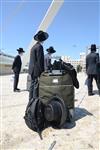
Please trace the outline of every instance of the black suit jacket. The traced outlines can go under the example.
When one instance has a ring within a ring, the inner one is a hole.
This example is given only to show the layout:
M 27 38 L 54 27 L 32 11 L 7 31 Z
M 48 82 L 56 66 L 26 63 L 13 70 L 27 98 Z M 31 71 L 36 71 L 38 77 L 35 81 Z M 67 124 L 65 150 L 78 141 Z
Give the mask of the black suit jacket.
M 87 74 L 92 74 L 90 75 L 94 74 L 97 74 L 97 65 L 99 61 L 99 57 L 98 53 L 92 52 L 91 53 L 87 55 L 86 60 L 86 70 Z
M 14 60 L 12 67 L 12 68 L 15 73 L 20 73 L 21 68 L 22 64 L 22 63 L 21 59 L 19 55 L 17 55 Z
M 38 42 L 32 47 L 30 55 L 29 70 L 29 74 L 34 77 L 39 77 L 44 70 L 44 55 L 43 46 Z

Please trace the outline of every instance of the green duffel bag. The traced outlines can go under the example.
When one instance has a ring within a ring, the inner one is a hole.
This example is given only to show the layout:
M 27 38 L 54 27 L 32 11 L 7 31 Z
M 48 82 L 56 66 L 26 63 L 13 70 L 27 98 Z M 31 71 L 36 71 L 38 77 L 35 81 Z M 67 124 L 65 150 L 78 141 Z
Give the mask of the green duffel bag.
M 51 74 L 51 76 L 47 73 L 43 74 L 40 78 L 39 83 L 39 96 L 42 100 L 44 104 L 48 103 L 48 100 L 54 96 L 60 97 L 60 98 L 64 100 L 66 107 L 70 109 L 72 108 L 73 110 L 74 106 L 74 88 L 73 84 L 72 79 L 68 73 L 63 75 L 64 74 L 60 75 L 54 75 L 52 76 Z

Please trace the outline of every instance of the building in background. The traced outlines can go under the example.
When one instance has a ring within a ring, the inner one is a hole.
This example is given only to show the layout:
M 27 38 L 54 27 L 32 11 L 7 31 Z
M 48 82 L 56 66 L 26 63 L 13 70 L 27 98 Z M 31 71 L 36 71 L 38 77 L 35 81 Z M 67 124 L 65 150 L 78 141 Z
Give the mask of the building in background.
M 71 56 L 63 56 L 61 57 L 63 61 L 68 62 L 66 63 L 70 63 L 75 67 L 73 68 L 77 69 L 78 64 L 79 65 L 82 67 L 82 71 L 85 72 L 86 70 L 86 54 L 87 56 L 90 52 L 89 46 L 87 46 L 85 52 L 81 52 L 80 54 L 80 58 L 76 60 L 71 58 L 69 57 Z M 97 46 L 98 50 L 97 48 L 97 54 L 98 52 L 100 57 L 100 46 Z
M 85 72 L 86 70 L 86 53 L 82 52 L 81 54 L 80 52 L 80 66 L 82 66 L 82 71 Z
M 80 58 L 75 60 L 76 59 L 71 59 L 70 56 L 63 56 L 61 57 L 63 61 L 67 63 L 71 63 L 74 67 L 77 71 L 77 67 L 79 64 L 82 68 L 82 72 L 83 70 L 85 73 L 86 68 L 85 65 L 86 65 L 85 61 L 86 57 L 86 53 L 80 53 Z
M 0 75 L 12 74 L 10 73 L 12 73 L 11 69 L 12 71 L 12 64 L 14 60 L 14 57 L 4 53 L 1 51 L 0 52 Z

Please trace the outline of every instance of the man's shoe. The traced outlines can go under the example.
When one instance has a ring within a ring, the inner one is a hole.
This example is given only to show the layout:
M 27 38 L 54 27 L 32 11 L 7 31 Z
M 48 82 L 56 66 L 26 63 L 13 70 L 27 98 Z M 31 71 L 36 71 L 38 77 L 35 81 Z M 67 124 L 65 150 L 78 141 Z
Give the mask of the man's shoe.
M 19 91 L 21 90 L 17 88 L 16 90 L 20 90 Z
M 14 89 L 14 92 L 20 92 L 20 89 Z
M 93 96 L 95 94 L 93 93 L 88 93 L 88 96 Z

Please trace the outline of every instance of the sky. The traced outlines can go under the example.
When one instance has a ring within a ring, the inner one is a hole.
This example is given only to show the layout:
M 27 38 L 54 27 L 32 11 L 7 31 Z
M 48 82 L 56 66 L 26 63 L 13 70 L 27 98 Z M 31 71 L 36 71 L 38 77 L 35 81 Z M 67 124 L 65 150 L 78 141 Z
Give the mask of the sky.
M 61 55 L 69 56 L 74 59 L 78 59 L 79 57 L 80 52 L 85 52 L 86 50 L 90 45 L 95 43 L 98 46 L 100 46 L 100 0 L 65 0 L 65 1 L 61 8 L 54 19 L 52 23 L 49 27 L 47 31 L 49 33 L 49 37 L 47 41 L 45 41 L 44 46 L 44 52 L 49 46 L 53 46 L 56 51 L 56 55 Z M 23 47 L 25 51 L 28 51 L 28 47 L 35 33 L 51 3 L 51 0 L 21 0 L 3 0 L 1 4 L 0 3 L 1 8 L 0 17 L 0 35 L 1 33 L 0 40 L 0 48 L 1 50 L 2 48 L 5 53 L 10 54 L 14 56 L 17 54 L 16 49 L 20 48 L 18 47 Z

